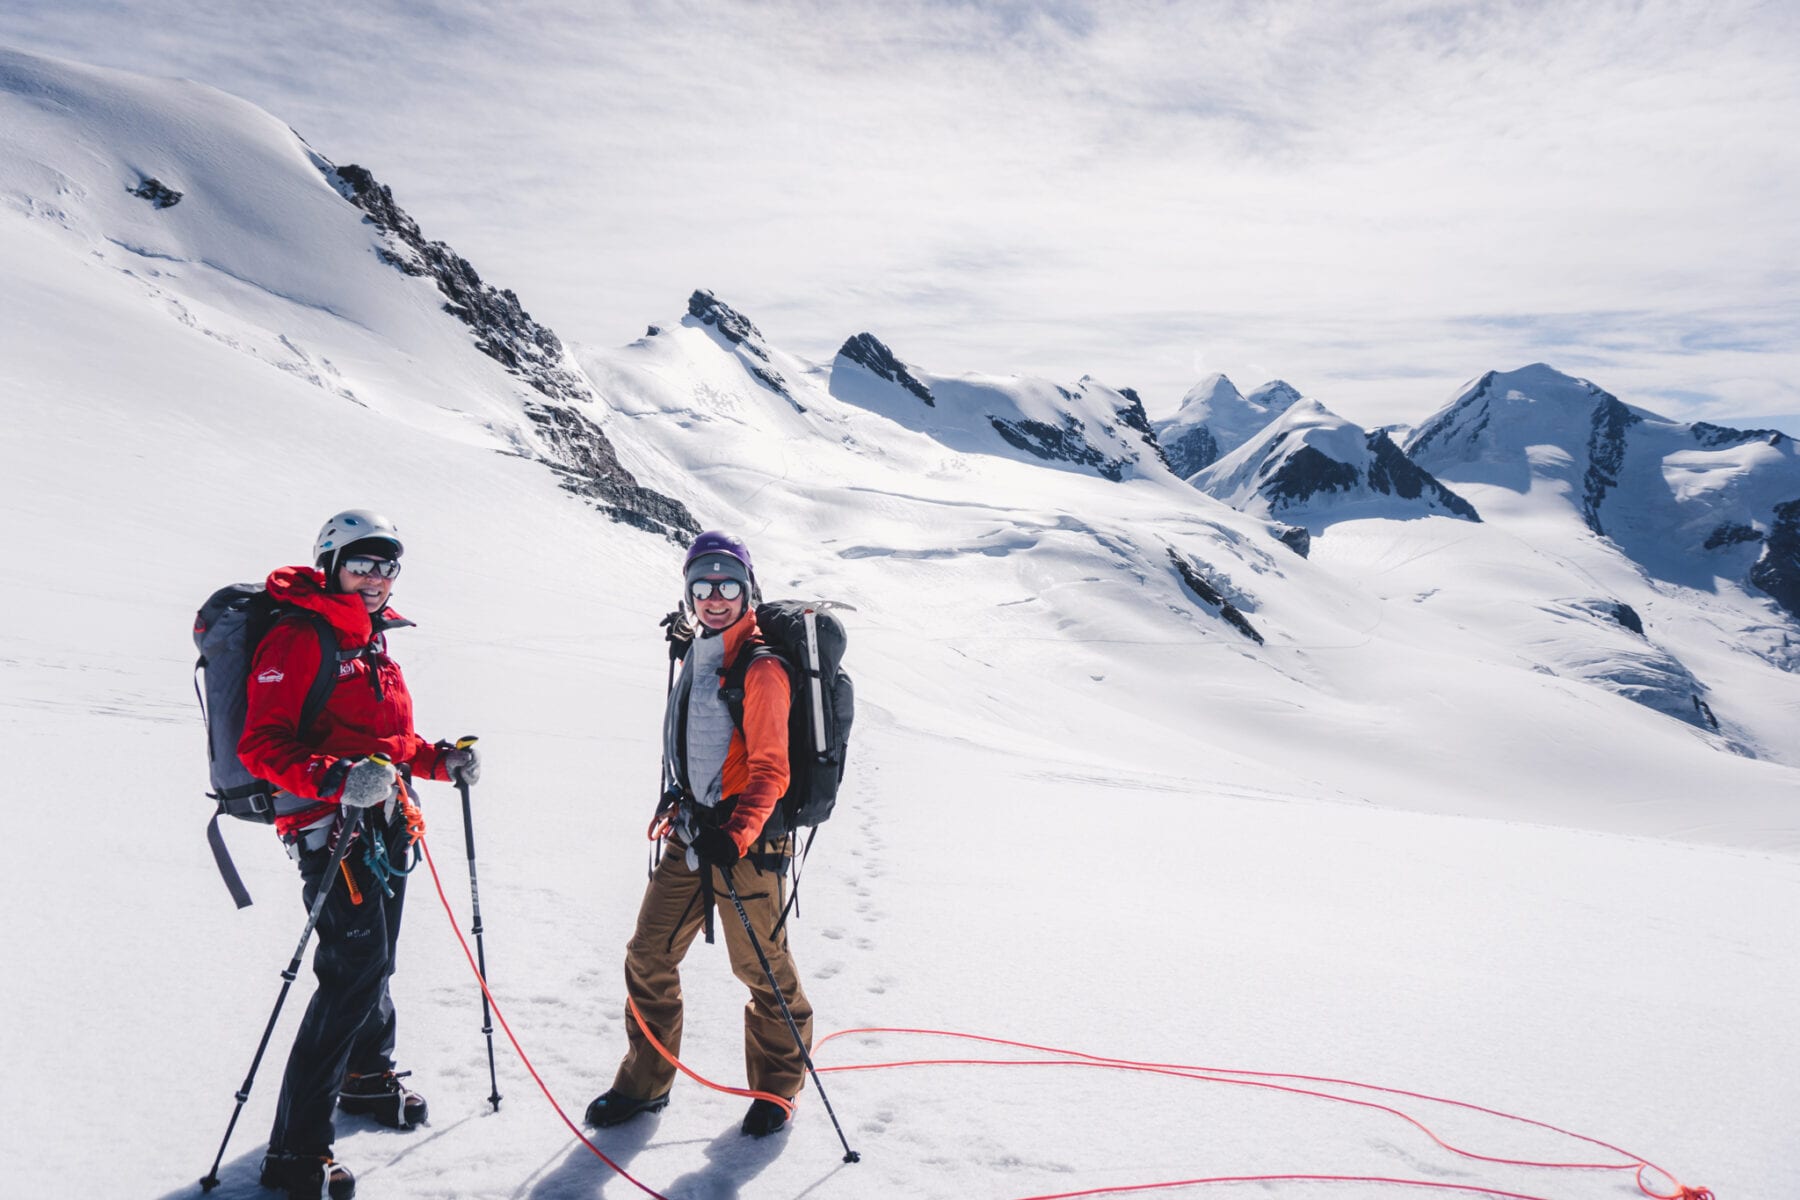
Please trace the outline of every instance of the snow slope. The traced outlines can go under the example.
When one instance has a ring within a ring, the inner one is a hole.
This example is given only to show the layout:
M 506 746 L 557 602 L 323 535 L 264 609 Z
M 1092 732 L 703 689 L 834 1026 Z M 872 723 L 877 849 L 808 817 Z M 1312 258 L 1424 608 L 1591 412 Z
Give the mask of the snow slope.
M 751 539 L 767 590 L 847 601 L 860 705 L 850 792 L 817 844 L 793 940 L 823 1031 L 874 1025 L 960 1029 L 1132 1058 L 1354 1078 L 1473 1101 L 1599 1135 L 1728 1196 L 1780 1195 L 1800 1092 L 1797 773 L 1786 744 L 1800 699 L 1778 660 L 1790 627 L 1764 600 L 1650 579 L 1579 522 L 1501 487 L 1469 494 L 1485 520 L 1345 521 L 1318 536 L 1310 560 L 1144 457 L 1118 480 L 937 426 L 896 418 L 903 383 L 734 341 L 689 307 L 631 346 L 579 355 L 601 398 L 594 415 L 637 480 Z M 624 1039 L 618 968 L 641 886 L 665 662 L 655 621 L 674 601 L 678 552 L 667 539 L 605 518 L 528 453 L 536 393 L 473 343 L 429 283 L 381 261 L 382 243 L 281 123 L 217 92 L 13 55 L 0 56 L 1 505 L 13 536 L 1 566 L 0 701 L 14 736 L 0 872 L 13 932 L 1 1010 L 11 1079 L 0 1113 L 20 1192 L 187 1198 L 211 1158 L 301 921 L 291 866 L 261 828 L 228 831 L 258 905 L 233 912 L 202 844 L 204 768 L 188 676 L 191 612 L 213 587 L 301 558 L 321 517 L 354 502 L 390 512 L 409 536 L 395 603 L 420 625 L 395 637 L 427 736 L 479 732 L 489 755 L 476 801 L 489 966 L 501 1004 L 556 1096 L 575 1113 L 608 1082 Z M 735 1133 L 741 1102 L 683 1083 L 669 1111 L 595 1140 L 666 1196 L 1013 1196 L 1248 1172 L 1396 1175 L 1564 1198 L 1628 1195 L 1629 1175 L 1504 1167 L 1457 1158 L 1393 1115 L 1258 1089 L 1086 1069 L 958 1066 L 830 1074 L 826 1086 L 863 1163 L 849 1167 L 811 1094 L 789 1135 L 753 1144 Z M 489 1113 L 478 1004 L 429 878 L 416 876 L 397 990 L 404 1061 L 433 1102 L 433 1127 L 408 1137 L 345 1121 L 337 1150 L 359 1170 L 364 1197 L 637 1195 L 570 1139 L 502 1046 L 500 1113 Z M 1584 602 L 1628 602 L 1663 651 L 1709 688 L 1722 731 L 1673 718 L 1572 670 L 1576 649 L 1633 649 Z M 697 947 L 686 972 L 687 1058 L 705 1075 L 736 1081 L 740 992 L 719 953 Z M 1592 1161 L 1595 1149 L 1474 1113 L 1408 1101 L 1444 1137 L 1489 1155 Z M 216 1196 L 248 1198 L 303 980 L 240 1123 Z M 820 1048 L 821 1066 L 968 1052 L 865 1034 Z M 438 787 L 426 806 L 451 905 L 464 926 L 455 802 Z M 1388 1196 L 1391 1186 L 1286 1184 L 1273 1195 Z M 128 195 L 142 172 L 185 193 L 171 209 Z M 95 1095 L 128 1114 L 94 1144 Z

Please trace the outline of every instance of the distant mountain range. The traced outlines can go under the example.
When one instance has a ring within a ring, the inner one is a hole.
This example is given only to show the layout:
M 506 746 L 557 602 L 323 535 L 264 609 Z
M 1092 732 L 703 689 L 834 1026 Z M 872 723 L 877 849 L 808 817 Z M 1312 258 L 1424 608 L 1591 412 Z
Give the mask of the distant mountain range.
M 1248 718 L 1272 688 L 1291 712 L 1339 712 L 1309 736 L 1338 737 L 1345 695 L 1405 714 L 1446 748 L 1484 728 L 1530 725 L 1572 685 L 1624 697 L 1739 755 L 1785 754 L 1785 699 L 1800 661 L 1800 468 L 1785 434 L 1670 421 L 1542 364 L 1481 376 L 1403 438 L 1356 426 L 1279 379 L 1244 394 L 1223 375 L 1199 381 L 1170 420 L 1154 421 L 1129 386 L 927 369 L 869 330 L 848 330 L 826 363 L 786 352 L 726 298 L 700 288 L 627 346 L 576 353 L 447 244 L 431 240 L 368 169 L 333 164 L 269 114 L 213 90 L 0 52 L 0 208 L 17 278 L 28 268 L 110 313 L 107 328 L 144 331 L 136 370 L 167 380 L 220 376 L 220 354 L 282 390 L 301 380 L 321 426 L 380 418 L 392 445 L 468 444 L 536 464 L 615 521 L 679 543 L 704 524 L 746 519 L 794 538 L 790 550 L 880 612 L 884 584 L 907 602 L 893 623 L 947 622 L 933 637 L 949 645 L 969 629 L 1034 645 L 1160 647 L 1138 689 L 1172 688 L 1165 709 L 1194 704 L 1278 761 L 1286 733 Z M 1225 648 L 1203 670 L 1238 706 L 1190 696 L 1195 676 L 1161 673 L 1188 648 Z M 83 350 L 66 349 L 42 370 L 47 395 Z M 1089 683 L 1115 669 L 1086 649 Z

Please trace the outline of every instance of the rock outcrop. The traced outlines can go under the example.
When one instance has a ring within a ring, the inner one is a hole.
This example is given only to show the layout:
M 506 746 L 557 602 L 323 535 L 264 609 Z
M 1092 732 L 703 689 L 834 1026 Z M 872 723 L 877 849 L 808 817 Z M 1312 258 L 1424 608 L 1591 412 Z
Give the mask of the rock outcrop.
M 930 407 L 936 407 L 936 402 L 930 388 L 916 378 L 907 366 L 898 359 L 889 348 L 871 333 L 864 332 L 847 339 L 838 352 L 840 356 L 868 370 L 880 378 L 896 383 Z

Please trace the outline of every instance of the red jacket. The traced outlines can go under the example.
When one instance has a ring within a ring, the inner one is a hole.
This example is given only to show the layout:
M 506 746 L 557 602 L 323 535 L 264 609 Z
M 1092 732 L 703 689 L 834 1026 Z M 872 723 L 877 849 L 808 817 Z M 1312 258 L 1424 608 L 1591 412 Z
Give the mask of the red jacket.
M 788 674 L 782 665 L 770 657 L 755 661 L 746 673 L 742 731 L 733 734 L 722 772 L 722 795 L 739 799 L 723 827 L 743 853 L 748 853 L 789 784 L 788 727 L 791 701 Z M 727 670 L 760 632 L 752 612 L 722 633 L 726 640 L 724 662 Z M 694 680 L 694 687 L 709 686 L 708 681 Z
M 336 633 L 341 649 L 365 652 L 338 665 L 338 678 L 318 717 L 305 729 L 299 728 L 302 706 L 320 665 L 320 639 L 309 622 L 281 619 L 259 643 L 248 683 L 247 714 L 237 753 L 253 774 L 296 796 L 321 802 L 300 812 L 276 818 L 277 829 L 285 836 L 328 814 L 342 785 L 337 763 L 379 753 L 410 769 L 415 778 L 448 779 L 443 747 L 424 741 L 414 730 L 411 699 L 399 666 L 386 653 L 385 630 L 413 624 L 387 608 L 371 618 L 358 595 L 326 593 L 323 573 L 308 567 L 285 567 L 269 575 L 266 591 L 276 600 L 323 615 Z

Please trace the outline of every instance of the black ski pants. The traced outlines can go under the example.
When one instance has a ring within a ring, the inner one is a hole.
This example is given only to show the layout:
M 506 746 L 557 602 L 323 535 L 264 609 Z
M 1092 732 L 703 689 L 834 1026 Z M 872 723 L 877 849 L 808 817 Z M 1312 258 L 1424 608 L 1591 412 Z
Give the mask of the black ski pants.
M 302 1019 L 287 1064 L 269 1143 L 271 1150 L 303 1155 L 330 1154 L 335 1134 L 333 1118 L 337 1096 L 348 1073 L 378 1074 L 392 1069 L 397 1020 L 389 989 L 401 921 L 406 878 L 397 874 L 389 879 L 392 896 L 385 894 L 365 861 L 369 836 L 360 834 L 345 859 L 361 897 L 358 904 L 340 869 L 333 880 L 315 932 L 317 944 L 312 963 L 318 986 Z M 301 853 L 302 894 L 308 912 L 315 901 L 332 856 L 326 848 Z M 406 825 L 402 817 L 382 831 L 391 864 L 402 869 L 406 864 Z

